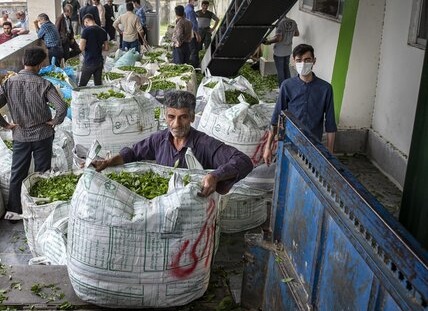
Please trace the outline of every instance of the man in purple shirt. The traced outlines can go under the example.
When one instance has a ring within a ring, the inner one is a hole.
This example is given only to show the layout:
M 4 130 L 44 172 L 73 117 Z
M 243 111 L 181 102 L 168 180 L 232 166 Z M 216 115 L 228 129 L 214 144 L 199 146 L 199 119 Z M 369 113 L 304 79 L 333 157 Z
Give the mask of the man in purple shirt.
M 234 184 L 248 175 L 254 169 L 250 158 L 235 148 L 192 128 L 190 124 L 194 121 L 196 100 L 194 95 L 186 91 L 171 91 L 166 94 L 164 104 L 166 108 L 165 117 L 168 125 L 168 129 L 160 131 L 137 143 L 132 148 L 124 147 L 119 154 L 110 159 L 92 162 L 98 172 L 109 166 L 114 166 L 126 163 L 144 160 L 154 160 L 159 164 L 173 167 L 178 160 L 178 167 L 187 168 L 185 157 L 187 149 L 191 149 L 196 158 L 205 169 L 215 170 L 203 177 L 200 196 L 208 196 L 215 191 L 221 194 L 226 194 Z

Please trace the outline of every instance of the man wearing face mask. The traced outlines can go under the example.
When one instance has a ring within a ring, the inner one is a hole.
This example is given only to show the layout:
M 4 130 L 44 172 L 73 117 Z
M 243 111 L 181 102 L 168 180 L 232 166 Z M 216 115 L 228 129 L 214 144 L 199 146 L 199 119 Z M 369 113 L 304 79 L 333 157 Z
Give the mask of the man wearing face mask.
M 279 115 L 282 111 L 286 110 L 290 112 L 305 125 L 316 138 L 321 142 L 324 124 L 327 137 L 327 147 L 330 152 L 333 152 L 335 133 L 337 130 L 334 113 L 333 94 L 332 86 L 327 82 L 317 77 L 312 71 L 312 69 L 316 61 L 313 47 L 306 44 L 300 44 L 294 48 L 292 55 L 294 60 L 298 76 L 286 80 L 282 83 L 279 91 L 279 95 L 271 121 L 271 130 L 265 148 L 263 157 L 267 165 L 270 165 L 272 158 L 273 142 L 277 132 Z

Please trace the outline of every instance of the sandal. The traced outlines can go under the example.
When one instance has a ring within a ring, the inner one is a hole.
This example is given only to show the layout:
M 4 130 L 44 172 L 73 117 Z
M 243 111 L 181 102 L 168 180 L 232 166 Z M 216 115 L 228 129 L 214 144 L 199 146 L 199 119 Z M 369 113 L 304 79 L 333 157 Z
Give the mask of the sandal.
M 15 212 L 7 211 L 4 217 L 4 219 L 8 220 L 19 221 L 17 220 L 22 220 L 23 218 L 22 214 L 19 214 Z

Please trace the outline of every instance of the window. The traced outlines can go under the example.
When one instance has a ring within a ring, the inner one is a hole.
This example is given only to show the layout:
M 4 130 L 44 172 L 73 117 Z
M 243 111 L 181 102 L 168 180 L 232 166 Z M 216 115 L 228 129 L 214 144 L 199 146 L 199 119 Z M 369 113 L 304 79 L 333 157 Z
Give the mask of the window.
M 301 10 L 334 20 L 340 21 L 342 17 L 343 10 L 344 0 L 300 0 L 300 8 Z
M 427 5 L 428 0 L 414 0 L 413 3 L 412 14 L 410 26 L 408 43 L 413 46 L 423 49 L 427 48 L 426 47 L 427 35 L 427 21 L 428 9 Z

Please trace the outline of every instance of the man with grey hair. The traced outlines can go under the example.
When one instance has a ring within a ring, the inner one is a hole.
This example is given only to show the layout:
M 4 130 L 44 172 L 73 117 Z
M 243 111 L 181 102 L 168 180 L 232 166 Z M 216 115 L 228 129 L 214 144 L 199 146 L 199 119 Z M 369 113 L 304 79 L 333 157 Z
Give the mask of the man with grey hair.
M 187 168 L 185 157 L 187 149 L 191 150 L 204 169 L 214 170 L 203 177 L 201 190 L 199 196 L 207 197 L 215 191 L 221 194 L 226 194 L 234 184 L 248 175 L 253 170 L 253 165 L 249 157 L 235 148 L 226 144 L 195 129 L 191 125 L 195 117 L 196 98 L 192 93 L 185 91 L 171 91 L 165 94 L 164 103 L 166 107 L 165 116 L 168 128 L 153 134 L 149 137 L 137 143 L 130 148 L 126 147 L 121 150 L 119 154 L 107 160 L 93 161 L 93 164 L 97 171 L 101 171 L 107 167 L 119 165 L 126 163 L 144 160 L 155 160 L 157 164 L 173 167 L 178 162 L 178 167 Z
M 29 22 L 28 17 L 24 11 L 20 10 L 16 12 L 16 17 L 18 21 L 14 26 L 14 30 L 13 33 L 17 35 L 28 34 L 29 32 Z
M 47 14 L 41 13 L 34 22 L 35 27 L 37 31 L 38 38 L 44 40 L 48 53 L 49 63 L 52 63 L 52 58 L 55 57 L 55 65 L 59 67 L 64 54 L 60 36 L 58 30 L 54 24 L 50 20 Z

